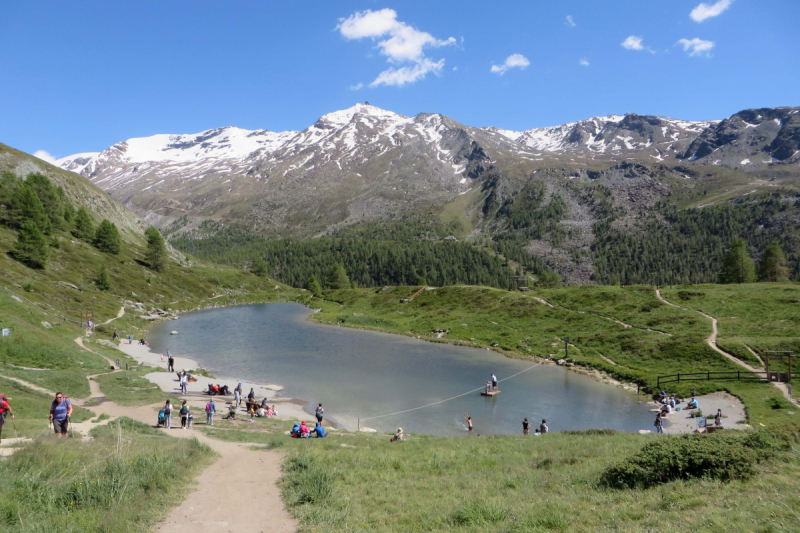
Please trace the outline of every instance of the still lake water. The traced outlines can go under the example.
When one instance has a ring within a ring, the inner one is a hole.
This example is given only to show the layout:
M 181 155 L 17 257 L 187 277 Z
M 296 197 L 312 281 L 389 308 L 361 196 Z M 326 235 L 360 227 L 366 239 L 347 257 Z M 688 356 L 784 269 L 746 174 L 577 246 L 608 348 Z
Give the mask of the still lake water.
M 318 324 L 307 320 L 312 311 L 297 303 L 282 303 L 232 307 L 184 314 L 180 320 L 157 323 L 148 334 L 153 351 L 164 352 L 168 346 L 174 355 L 192 357 L 215 375 L 233 378 L 226 381 L 232 388 L 242 379 L 286 386 L 281 395 L 306 401 L 310 413 L 319 401 L 323 403 L 327 418 L 348 429 L 355 430 L 359 416 L 363 426 L 389 432 L 401 425 L 405 432 L 454 436 L 467 434 L 464 413 L 472 415 L 476 434 L 520 434 L 525 416 L 536 426 L 546 418 L 551 431 L 605 428 L 627 431 L 652 428 L 652 417 L 646 399 L 554 365 L 539 365 L 499 384 L 502 394 L 488 399 L 476 392 L 426 408 L 381 418 L 364 419 L 405 410 L 443 400 L 483 386 L 493 371 L 500 380 L 531 367 L 533 362 L 511 359 L 489 350 L 432 343 L 404 336 Z M 170 330 L 178 330 L 179 336 L 169 336 Z

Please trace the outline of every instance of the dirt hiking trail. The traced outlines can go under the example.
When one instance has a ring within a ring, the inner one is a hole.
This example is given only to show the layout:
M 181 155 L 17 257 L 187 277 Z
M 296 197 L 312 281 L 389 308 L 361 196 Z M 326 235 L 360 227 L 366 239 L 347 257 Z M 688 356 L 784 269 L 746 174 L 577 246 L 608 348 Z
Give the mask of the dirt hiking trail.
M 284 507 L 277 483 L 281 475 L 282 455 L 276 452 L 250 450 L 251 444 L 226 442 L 212 439 L 196 429 L 180 429 L 180 416 L 175 410 L 172 429 L 163 429 L 169 436 L 179 438 L 194 438 L 207 445 L 220 456 L 196 478 L 194 487 L 184 502 L 173 509 L 159 527 L 158 532 L 221 532 L 238 533 L 271 532 L 283 533 L 296 531 L 297 523 Z M 81 434 L 87 439 L 90 430 L 124 416 L 154 427 L 161 403 L 142 406 L 122 406 L 105 399 L 99 384 L 89 375 L 90 397 L 73 400 L 74 405 L 87 407 L 98 416 L 105 414 L 110 418 L 97 424 L 89 420 L 71 425 L 72 430 Z M 17 378 L 7 378 L 39 392 L 54 396 L 54 392 Z M 83 337 L 74 340 L 82 348 L 103 357 L 113 366 L 113 361 L 84 345 Z M 177 408 L 182 397 L 164 393 L 166 397 L 170 397 Z
M 718 330 L 718 320 L 711 316 L 698 310 L 694 311 L 710 320 L 712 324 L 712 331 L 710 335 L 706 340 L 707 344 L 715 351 L 742 367 L 751 372 L 763 372 L 763 369 L 754 367 L 719 348 L 717 344 Z M 785 383 L 771 382 L 790 402 L 795 403 L 789 392 Z M 688 309 L 669 302 L 662 295 L 660 290 L 656 289 L 656 295 L 659 300 L 668 305 L 684 310 Z

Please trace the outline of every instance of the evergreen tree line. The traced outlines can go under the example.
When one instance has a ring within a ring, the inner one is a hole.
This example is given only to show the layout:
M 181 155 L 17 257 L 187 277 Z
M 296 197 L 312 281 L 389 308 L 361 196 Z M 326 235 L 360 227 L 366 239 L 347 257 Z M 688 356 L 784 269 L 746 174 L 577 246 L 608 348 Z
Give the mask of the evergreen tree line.
M 5 170 L 0 176 L 0 224 L 17 231 L 18 235 L 13 254 L 16 259 L 34 268 L 45 268 L 50 254 L 50 248 L 59 248 L 59 242 L 56 233 L 60 231 L 70 233 L 76 238 L 91 244 L 101 251 L 111 254 L 119 254 L 122 246 L 121 236 L 115 224 L 104 218 L 96 228 L 88 211 L 82 206 L 76 210 L 61 187 L 55 185 L 45 176 L 39 173 L 30 174 L 24 180 Z M 146 234 L 148 238 L 148 261 L 155 270 L 163 269 L 166 259 L 166 249 L 163 239 L 155 228 L 148 228 Z M 110 287 L 108 273 L 104 265 L 96 280 L 99 288 L 107 291 Z
M 735 282 L 784 279 L 800 280 L 800 194 L 771 194 L 735 200 L 722 205 L 695 209 L 662 208 L 663 219 L 652 215 L 635 230 L 621 231 L 612 227 L 610 218 L 594 224 L 596 239 L 592 249 L 596 281 L 603 284 L 640 283 L 659 285 L 692 283 Z M 758 273 L 750 255 L 761 258 Z
M 335 236 L 301 241 L 287 239 L 268 241 L 239 228 L 227 228 L 208 238 L 191 240 L 185 235 L 172 239 L 171 243 L 177 248 L 201 258 L 221 263 L 240 266 L 249 265 L 250 270 L 264 273 L 294 287 L 305 287 L 311 276 L 315 277 L 324 289 L 331 288 L 331 269 L 337 265 L 341 266 L 351 282 L 361 287 L 426 284 L 440 286 L 459 284 L 484 285 L 505 288 L 513 287 L 512 272 L 503 259 L 466 243 L 428 240 L 415 241 L 412 236 L 415 230 L 396 229 L 407 241 L 378 240 L 372 236 L 384 237 L 394 229 L 388 226 L 369 229 L 377 233 L 341 232 Z M 431 238 L 429 231 L 426 238 Z

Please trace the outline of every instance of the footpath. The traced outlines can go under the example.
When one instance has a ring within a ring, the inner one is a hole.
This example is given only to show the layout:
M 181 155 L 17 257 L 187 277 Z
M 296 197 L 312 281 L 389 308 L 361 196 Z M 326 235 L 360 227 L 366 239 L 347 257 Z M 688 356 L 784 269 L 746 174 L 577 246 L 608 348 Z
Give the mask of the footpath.
M 728 353 L 723 350 L 717 345 L 718 329 L 718 320 L 711 316 L 698 310 L 694 311 L 710 320 L 712 324 L 712 331 L 706 342 L 713 350 L 722 355 L 743 368 L 751 372 L 763 372 L 764 368 L 756 368 Z M 780 390 L 784 397 L 792 403 L 796 403 L 789 393 L 786 383 L 771 382 L 773 386 Z M 656 289 L 656 295 L 659 300 L 668 305 L 684 310 L 688 309 L 667 301 L 662 295 L 660 290 Z
M 297 524 L 284 507 L 277 483 L 281 475 L 282 455 L 274 451 L 249 449 L 252 444 L 219 441 L 206 436 L 201 430 L 173 428 L 164 430 L 169 436 L 177 438 L 194 438 L 207 445 L 220 456 L 196 478 L 194 488 L 185 501 L 173 509 L 159 527 L 158 532 L 187 532 L 224 531 L 233 533 L 272 532 L 296 532 Z M 91 410 L 98 416 L 106 414 L 110 419 L 95 424 L 89 420 L 71 425 L 72 429 L 87 438 L 90 430 L 124 416 L 153 426 L 162 403 L 136 407 L 123 406 L 105 399 L 99 384 L 89 375 L 90 395 L 86 398 L 73 400 L 74 404 Z M 32 389 L 54 396 L 54 392 L 17 378 L 9 378 Z M 103 357 L 113 366 L 108 358 L 84 345 L 83 337 L 74 340 L 83 349 Z M 172 399 L 179 406 L 181 398 L 177 396 Z

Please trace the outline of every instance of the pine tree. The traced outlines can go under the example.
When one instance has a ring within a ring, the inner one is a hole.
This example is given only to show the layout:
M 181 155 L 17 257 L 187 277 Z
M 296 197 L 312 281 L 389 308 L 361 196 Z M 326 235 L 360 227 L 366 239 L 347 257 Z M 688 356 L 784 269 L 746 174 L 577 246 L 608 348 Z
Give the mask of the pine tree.
M 106 219 L 104 219 L 98 227 L 95 233 L 94 242 L 95 246 L 102 251 L 114 254 L 118 254 L 121 249 L 121 240 L 119 232 L 115 225 Z
M 33 188 L 43 205 L 45 212 L 54 228 L 59 229 L 64 227 L 63 207 L 64 203 L 63 190 L 59 187 L 55 186 L 47 177 L 39 173 L 34 173 L 27 177 L 26 182 Z
M 252 273 L 260 277 L 266 277 L 269 275 L 269 271 L 267 263 L 261 258 L 256 258 L 252 263 L 250 270 Z
M 14 246 L 14 256 L 20 261 L 34 268 L 45 268 L 49 254 L 49 250 L 47 240 L 42 232 L 34 220 L 28 219 L 19 230 L 18 238 Z
M 749 283 L 756 280 L 754 264 L 747 251 L 747 244 L 741 239 L 736 239 L 731 246 L 729 253 L 725 256 L 719 278 L 719 283 Z
M 146 260 L 152 270 L 160 272 L 166 267 L 167 261 L 167 252 L 164 240 L 159 230 L 152 226 L 145 229 L 145 234 L 147 241 Z
M 319 282 L 315 276 L 311 275 L 306 282 L 305 288 L 315 296 L 320 296 L 322 292 L 322 289 Z
M 22 182 L 16 188 L 11 198 L 9 218 L 11 227 L 20 228 L 29 220 L 33 221 L 41 232 L 48 235 L 52 232 L 52 224 L 46 214 L 42 203 L 32 186 L 26 182 Z
M 63 216 L 65 223 L 70 224 L 73 219 L 75 214 L 75 210 L 71 202 L 62 187 L 58 187 L 57 191 L 63 207 Z
M 3 171 L 0 175 L 0 223 L 11 225 L 10 216 L 12 202 L 12 198 L 16 189 L 21 182 L 17 176 L 13 172 L 7 171 Z
M 759 265 L 758 277 L 759 281 L 774 282 L 784 282 L 789 280 L 789 272 L 785 255 L 779 243 L 774 241 L 765 251 L 762 260 Z
M 85 207 L 81 206 L 78 210 L 75 217 L 75 228 L 72 233 L 75 237 L 85 241 L 89 241 L 93 239 L 95 235 L 95 231 L 92 220 Z
M 110 283 L 110 279 L 108 271 L 105 265 L 103 265 L 100 270 L 97 277 L 96 281 L 96 285 L 99 290 L 106 291 L 110 290 L 111 287 Z
M 330 269 L 326 281 L 326 288 L 331 289 L 345 289 L 350 288 L 350 283 L 344 267 L 336 262 Z

